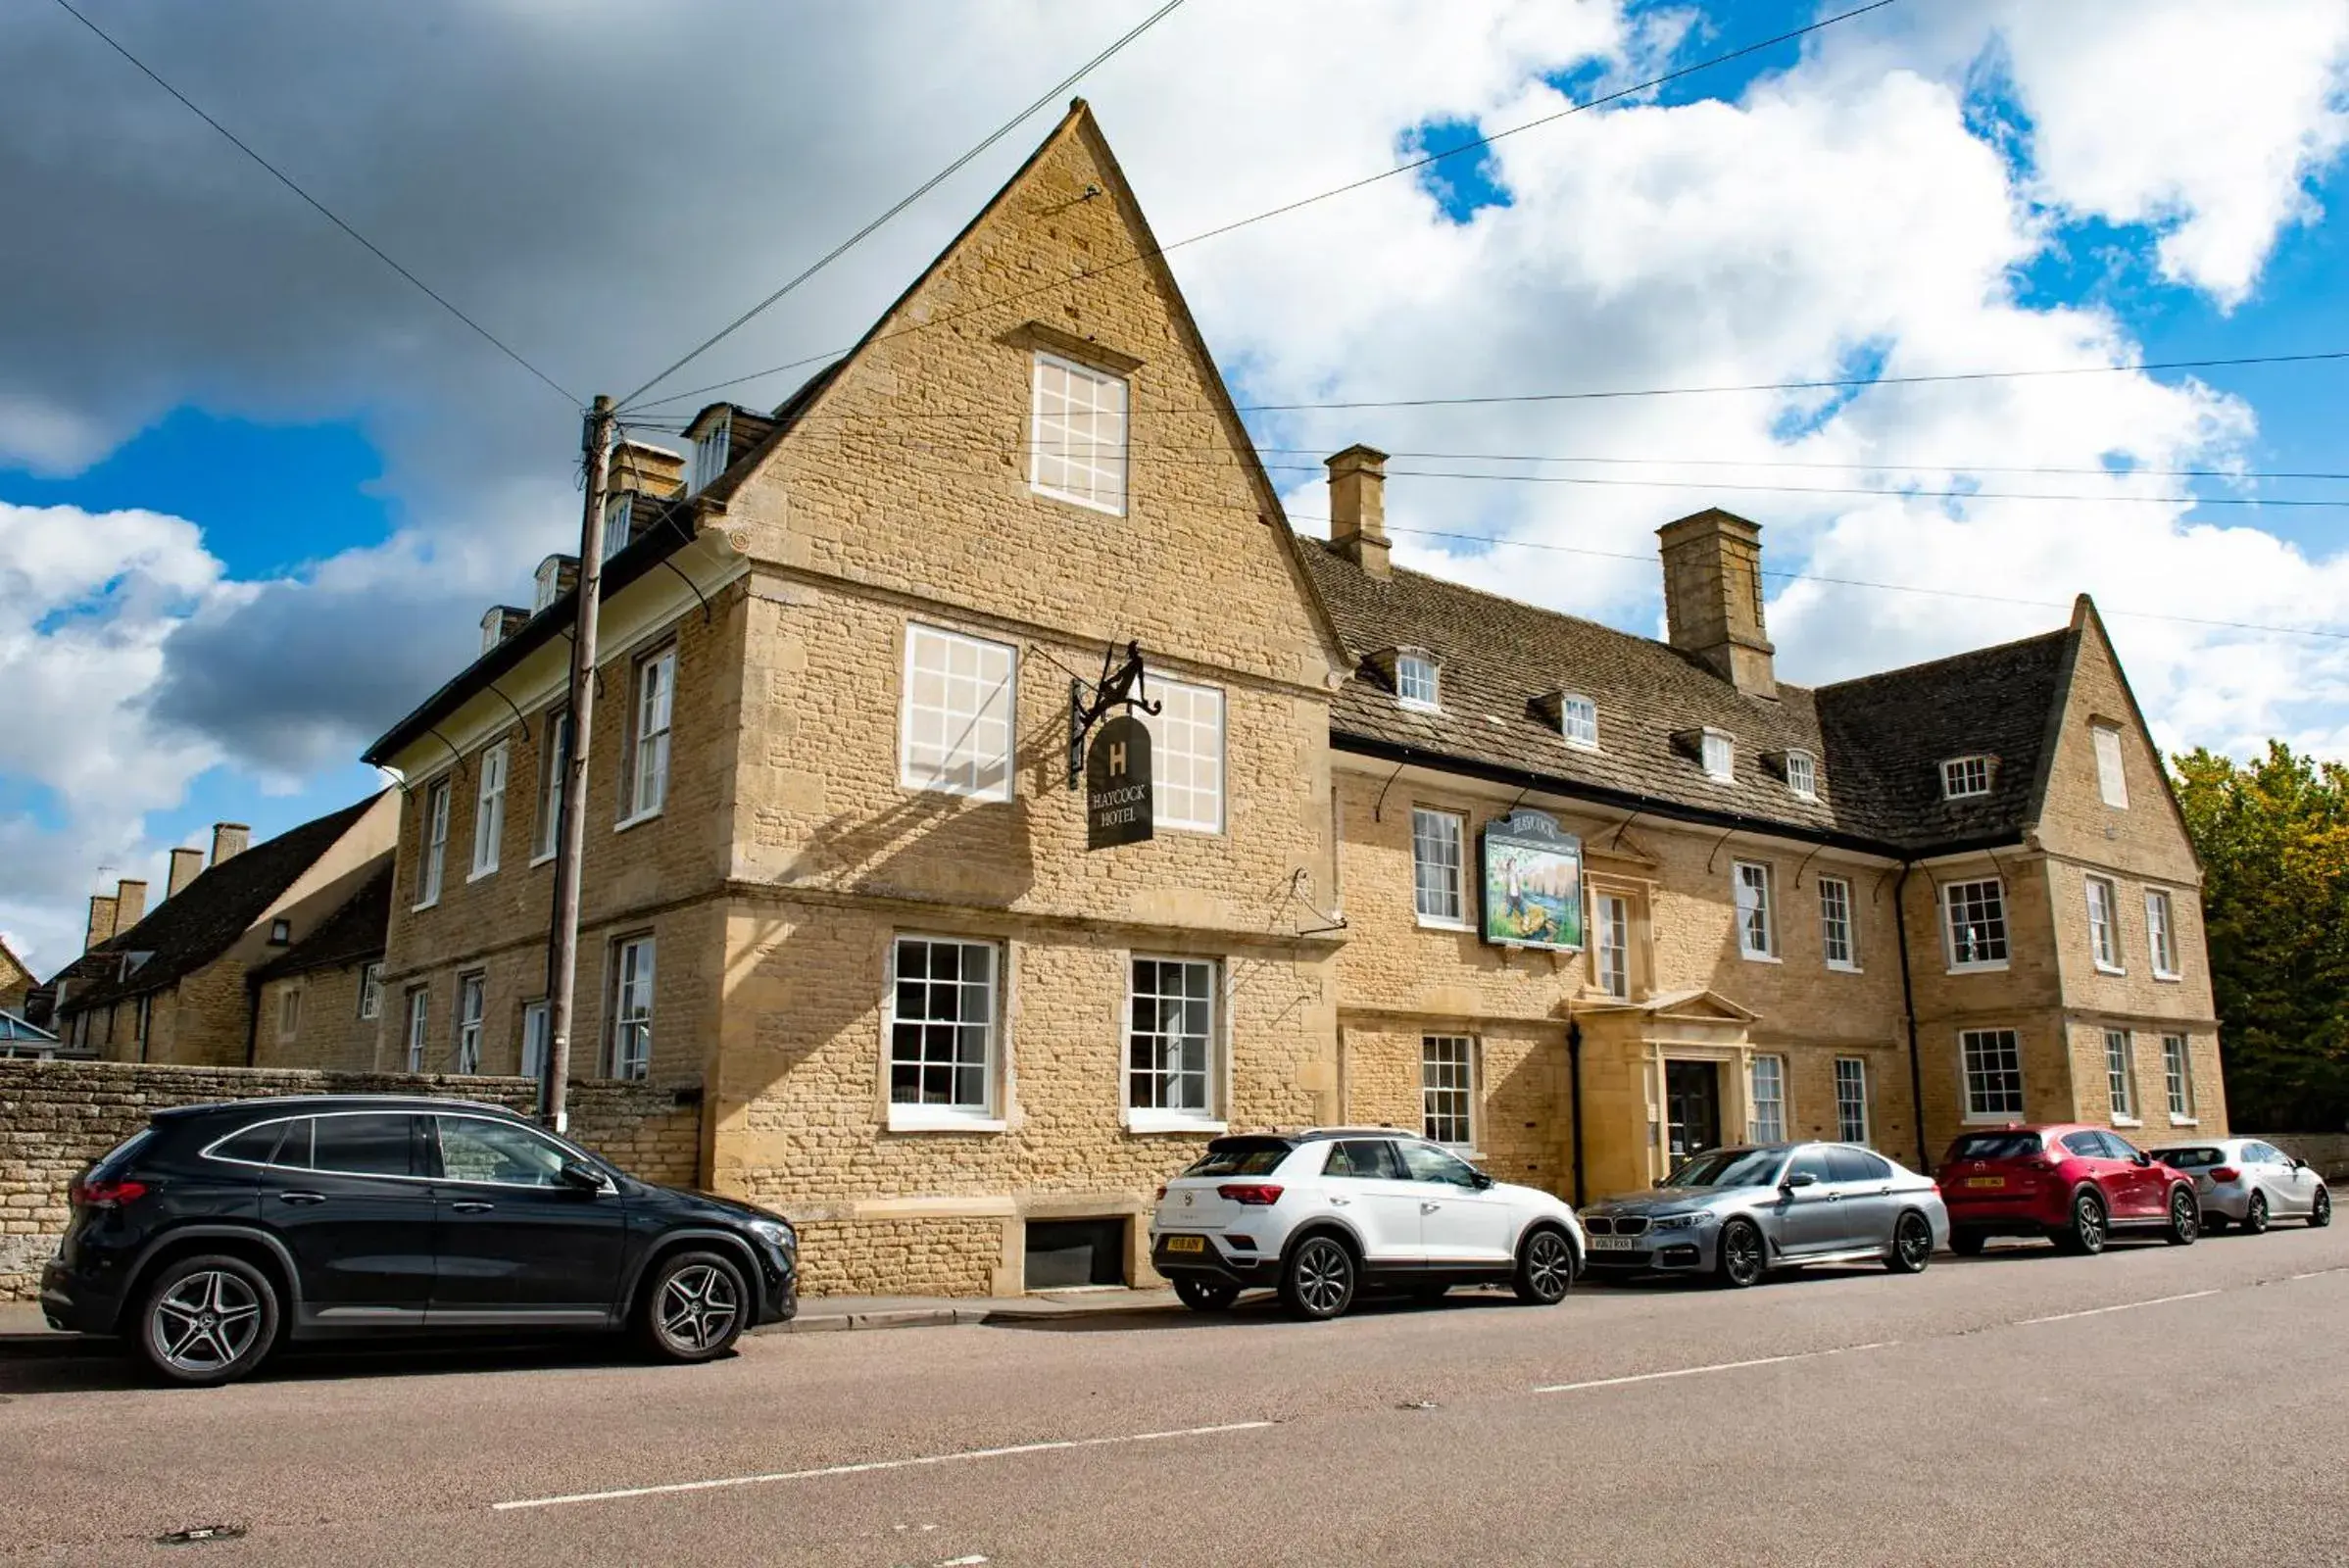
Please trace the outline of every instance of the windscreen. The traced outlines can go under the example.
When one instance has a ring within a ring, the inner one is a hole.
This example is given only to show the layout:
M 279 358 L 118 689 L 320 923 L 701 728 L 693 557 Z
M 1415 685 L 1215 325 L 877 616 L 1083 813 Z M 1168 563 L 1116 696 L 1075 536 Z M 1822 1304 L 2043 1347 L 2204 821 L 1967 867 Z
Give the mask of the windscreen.
M 2014 1159 L 2032 1156 L 2041 1152 L 2041 1139 L 2035 1132 L 1998 1131 L 1965 1134 L 1954 1142 L 1947 1156 L 1947 1161 Z
M 1181 1174 L 1188 1177 L 1263 1176 L 1273 1172 L 1292 1150 L 1292 1144 L 1280 1139 L 1235 1139 L 1215 1141 L 1201 1157 Z
M 1715 1151 L 1695 1157 L 1672 1173 L 1662 1184 L 1670 1188 L 1719 1188 L 1772 1185 L 1786 1155 L 1784 1149 Z
M 2176 1168 L 2185 1170 L 2214 1167 L 2225 1162 L 2222 1151 L 2207 1146 L 2155 1151 L 2153 1156 Z

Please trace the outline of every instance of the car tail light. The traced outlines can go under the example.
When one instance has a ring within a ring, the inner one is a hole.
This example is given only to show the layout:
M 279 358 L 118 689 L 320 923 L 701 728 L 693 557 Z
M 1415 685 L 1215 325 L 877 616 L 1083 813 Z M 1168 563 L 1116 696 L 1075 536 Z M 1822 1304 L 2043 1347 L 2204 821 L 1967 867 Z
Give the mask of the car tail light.
M 146 1195 L 148 1189 L 144 1183 L 128 1180 L 86 1181 L 77 1179 L 69 1192 L 72 1201 L 90 1207 L 112 1208 L 132 1202 Z
M 1227 1200 L 1252 1206 L 1271 1205 L 1277 1203 L 1284 1190 L 1280 1185 L 1252 1184 L 1227 1184 L 1217 1187 L 1218 1196 Z
M 2218 1166 L 2209 1173 L 2215 1182 L 2224 1183 L 2232 1183 L 2239 1178 L 2240 1172 L 2233 1166 Z
M 1161 1201 L 1166 1198 L 1168 1191 L 1168 1187 L 1162 1184 L 1156 1189 L 1155 1200 Z

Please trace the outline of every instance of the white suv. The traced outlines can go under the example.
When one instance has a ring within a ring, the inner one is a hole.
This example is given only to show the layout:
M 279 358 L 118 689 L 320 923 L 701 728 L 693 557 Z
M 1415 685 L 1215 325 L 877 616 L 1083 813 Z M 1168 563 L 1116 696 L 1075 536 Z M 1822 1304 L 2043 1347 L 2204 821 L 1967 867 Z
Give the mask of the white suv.
M 1429 1299 L 1459 1284 L 1505 1282 L 1527 1302 L 1549 1304 L 1565 1298 L 1586 1250 L 1581 1226 L 1567 1203 L 1536 1189 L 1499 1183 L 1436 1144 L 1385 1128 L 1335 1128 L 1216 1138 L 1201 1158 L 1160 1190 L 1150 1232 L 1152 1263 L 1189 1306 L 1203 1311 L 1223 1310 L 1247 1287 L 1277 1287 L 1291 1311 L 1313 1320 L 1338 1316 L 1363 1286 L 1399 1288 Z

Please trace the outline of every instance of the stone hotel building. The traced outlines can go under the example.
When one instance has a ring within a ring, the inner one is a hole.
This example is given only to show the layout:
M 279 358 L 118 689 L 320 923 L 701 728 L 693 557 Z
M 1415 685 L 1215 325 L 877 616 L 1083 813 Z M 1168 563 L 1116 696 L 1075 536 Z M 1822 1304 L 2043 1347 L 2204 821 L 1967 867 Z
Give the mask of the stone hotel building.
M 1656 643 L 1390 565 L 1379 454 L 1358 446 L 1331 460 L 1332 539 L 1294 533 L 1124 176 L 1082 104 L 849 354 L 774 410 L 713 405 L 689 428 L 690 455 L 629 443 L 614 461 L 590 773 L 575 1070 L 653 1082 L 701 1106 L 704 1179 L 802 1221 L 809 1290 L 989 1292 L 1148 1277 L 1140 1221 L 1157 1185 L 1219 1130 L 1346 1120 L 1408 1126 L 1473 1152 L 1497 1174 L 1579 1197 L 1646 1184 L 1687 1149 L 1740 1137 L 1840 1136 L 1921 1162 L 1966 1123 L 2078 1117 L 2156 1134 L 2225 1125 L 2195 865 L 2157 754 L 2091 606 L 2044 636 L 1822 689 L 1775 678 L 1752 522 L 1707 511 L 1660 530 L 1670 642 Z M 546 564 L 534 607 L 491 612 L 480 656 L 370 749 L 406 781 L 384 921 L 338 936 L 316 965 L 370 960 L 380 1067 L 465 1073 L 534 1072 L 546 1047 L 545 956 L 575 562 Z M 1071 686 L 1131 641 L 1148 670 L 1155 835 L 1089 852 L 1085 794 L 1069 789 Z

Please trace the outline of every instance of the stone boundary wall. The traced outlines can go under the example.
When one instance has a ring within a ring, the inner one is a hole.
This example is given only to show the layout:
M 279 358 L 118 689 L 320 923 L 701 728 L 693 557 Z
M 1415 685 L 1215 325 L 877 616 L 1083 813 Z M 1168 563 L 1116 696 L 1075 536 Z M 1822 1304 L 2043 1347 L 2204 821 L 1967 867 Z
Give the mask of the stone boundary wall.
M 2238 1133 L 2233 1136 L 2257 1138 L 2308 1162 L 2329 1183 L 2349 1183 L 2349 1134 L 2289 1134 Z
M 528 1112 L 536 1104 L 536 1081 L 517 1077 L 457 1077 L 70 1061 L 0 1060 L 0 1300 L 35 1298 L 38 1278 L 69 1219 L 67 1186 L 88 1163 L 145 1125 L 151 1112 L 165 1107 L 249 1098 L 325 1094 L 418 1094 L 490 1102 Z M 647 1181 L 692 1186 L 700 1181 L 701 1114 L 700 1092 L 629 1082 L 573 1081 L 567 1098 L 572 1138 Z

